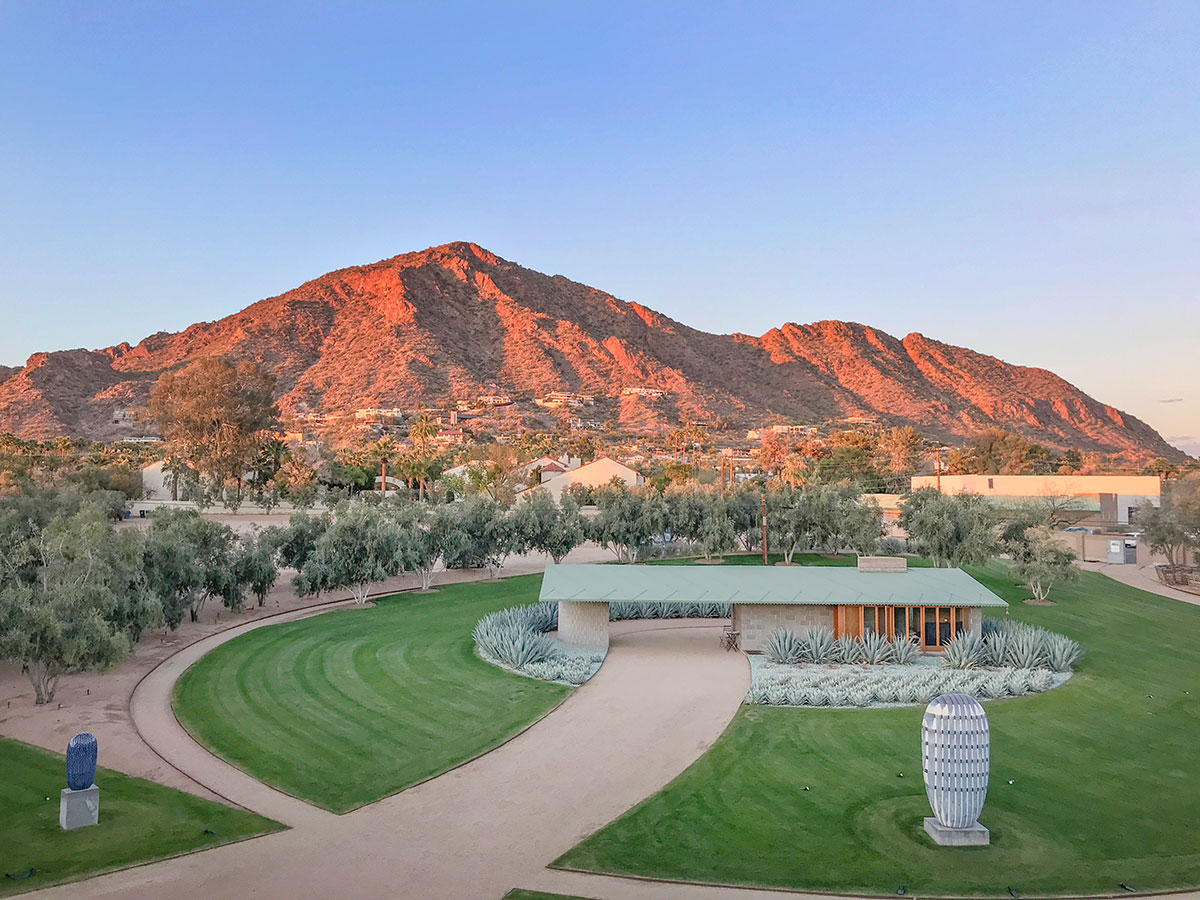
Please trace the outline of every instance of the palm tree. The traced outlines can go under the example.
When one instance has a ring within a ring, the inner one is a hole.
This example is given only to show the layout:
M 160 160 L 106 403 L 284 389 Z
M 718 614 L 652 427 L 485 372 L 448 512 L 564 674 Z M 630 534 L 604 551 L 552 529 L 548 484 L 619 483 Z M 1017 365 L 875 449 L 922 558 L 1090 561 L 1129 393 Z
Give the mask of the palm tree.
M 429 457 L 432 440 L 439 432 L 439 425 L 427 414 L 421 414 L 414 419 L 409 428 L 409 439 L 414 452 L 419 456 L 425 458 Z
M 779 477 L 787 482 L 793 490 L 799 485 L 804 486 L 808 473 L 808 459 L 797 453 L 791 453 L 786 456 L 780 465 Z

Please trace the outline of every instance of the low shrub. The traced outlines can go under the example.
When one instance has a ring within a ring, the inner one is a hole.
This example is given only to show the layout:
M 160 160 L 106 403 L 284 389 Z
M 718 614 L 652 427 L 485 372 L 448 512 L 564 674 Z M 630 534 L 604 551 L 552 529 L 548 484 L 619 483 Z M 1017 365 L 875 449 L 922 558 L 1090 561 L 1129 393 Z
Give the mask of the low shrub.
M 804 648 L 803 661 L 818 664 L 832 663 L 834 656 L 835 640 L 833 630 L 827 627 L 808 628 L 801 636 L 801 641 Z
M 833 662 L 845 664 L 853 664 L 861 661 L 861 645 L 857 638 L 850 636 L 843 636 L 835 639 L 833 651 Z
M 754 704 L 811 707 L 858 707 L 891 703 L 923 704 L 944 693 L 962 693 L 986 700 L 1041 692 L 1061 683 L 1061 676 L 1044 669 L 1007 668 L 996 670 L 971 670 L 946 667 L 882 667 L 869 669 L 787 668 L 777 669 L 756 667 L 745 702 Z
M 892 643 L 884 634 L 876 633 L 870 633 L 861 638 L 861 658 L 863 662 L 872 665 L 886 664 L 893 660 L 893 650 Z
M 1008 644 L 1008 635 L 1006 631 L 994 630 L 985 634 L 983 657 L 983 663 L 988 666 L 996 667 L 1004 666 L 1007 654 Z
M 502 612 L 489 615 L 477 623 L 474 633 L 475 642 L 484 654 L 516 670 L 530 664 L 544 661 L 555 655 L 555 641 L 544 634 L 528 627 L 522 617 L 505 618 Z
M 803 660 L 807 650 L 804 641 L 791 630 L 783 628 L 779 628 L 774 631 L 768 639 L 763 649 L 764 656 L 773 662 L 784 664 L 796 664 Z
M 919 646 L 912 636 L 900 636 L 893 639 L 891 643 L 892 660 L 895 665 L 910 665 L 916 663 L 920 658 L 920 650 Z
M 1046 633 L 1040 634 L 1032 630 L 1013 631 L 1008 637 L 1008 644 L 1005 656 L 1005 663 L 1011 667 L 1031 669 L 1043 666 L 1046 661 Z
M 942 662 L 945 667 L 959 669 L 974 669 L 983 663 L 984 655 L 984 643 L 981 637 L 969 632 L 964 632 L 951 640 L 945 647 Z
M 488 660 L 534 678 L 578 684 L 586 680 L 604 655 L 593 651 L 581 651 L 549 636 L 544 632 L 557 629 L 557 603 L 539 602 L 530 605 L 505 609 L 482 617 L 473 629 L 473 637 L 480 654 Z
M 1046 652 L 1046 663 L 1049 669 L 1055 672 L 1071 672 L 1082 653 L 1081 649 L 1078 643 L 1064 635 L 1052 633 L 1047 641 Z
M 617 621 L 643 619 L 686 618 L 730 618 L 732 611 L 731 604 L 711 601 L 697 601 L 679 604 L 671 604 L 655 601 L 643 603 L 622 601 L 610 603 L 610 621 Z

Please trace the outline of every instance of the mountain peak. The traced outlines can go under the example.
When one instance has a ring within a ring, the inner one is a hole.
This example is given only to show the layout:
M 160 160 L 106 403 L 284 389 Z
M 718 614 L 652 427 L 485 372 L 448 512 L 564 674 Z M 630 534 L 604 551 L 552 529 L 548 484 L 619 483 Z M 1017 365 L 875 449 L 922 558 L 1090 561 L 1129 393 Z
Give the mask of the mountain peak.
M 687 421 L 719 421 L 738 429 L 785 419 L 814 424 L 851 415 L 868 415 L 886 424 L 910 424 L 939 439 L 961 437 L 986 427 L 1005 427 L 1042 443 L 1140 455 L 1180 456 L 1152 428 L 1089 397 L 1047 371 L 1017 366 L 913 333 L 901 340 L 862 323 L 833 320 L 784 324 L 761 335 L 713 335 L 687 327 L 642 304 L 625 302 L 597 289 L 513 264 L 472 241 L 454 241 L 366 265 L 334 271 L 221 319 L 100 351 L 39 354 L 0 381 L 0 430 L 35 438 L 67 433 L 92 438 L 119 438 L 128 418 L 119 412 L 144 404 L 159 373 L 211 356 L 260 361 L 277 375 L 280 408 L 335 413 L 366 407 L 425 408 L 503 391 L 522 398 L 519 414 L 555 428 L 555 419 L 527 398 L 553 391 L 580 391 L 596 396 L 596 420 L 613 419 L 629 430 L 654 430 Z M 630 387 L 653 388 L 654 395 L 624 393 Z

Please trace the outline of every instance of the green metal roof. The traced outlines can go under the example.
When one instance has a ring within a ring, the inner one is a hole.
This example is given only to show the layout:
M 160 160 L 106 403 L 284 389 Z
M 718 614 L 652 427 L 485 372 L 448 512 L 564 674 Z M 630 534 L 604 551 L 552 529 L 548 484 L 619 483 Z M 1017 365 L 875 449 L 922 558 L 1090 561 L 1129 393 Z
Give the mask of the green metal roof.
M 564 564 L 546 566 L 539 598 L 544 601 L 643 602 L 685 603 L 699 601 L 765 604 L 817 605 L 843 605 L 1007 607 L 1007 603 L 960 569 L 911 568 L 902 572 L 862 572 L 852 567 L 779 567 L 696 565 L 687 566 Z

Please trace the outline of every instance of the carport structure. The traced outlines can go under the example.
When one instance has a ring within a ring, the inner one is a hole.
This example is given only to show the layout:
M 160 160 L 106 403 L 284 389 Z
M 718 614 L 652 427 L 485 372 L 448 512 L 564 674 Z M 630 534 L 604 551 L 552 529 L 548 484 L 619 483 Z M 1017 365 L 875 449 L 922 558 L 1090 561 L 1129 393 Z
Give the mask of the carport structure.
M 608 647 L 610 602 L 680 604 L 715 602 L 732 604 L 732 628 L 740 633 L 742 650 L 759 653 L 776 628 L 829 627 L 839 636 L 862 636 L 876 632 L 890 638 L 908 635 L 925 652 L 939 652 L 956 634 L 981 631 L 983 608 L 1008 609 L 1005 601 L 960 569 L 908 568 L 903 558 L 861 557 L 857 567 L 809 566 L 777 567 L 745 566 L 549 565 L 544 573 L 540 600 L 558 602 L 560 640 L 590 649 Z

